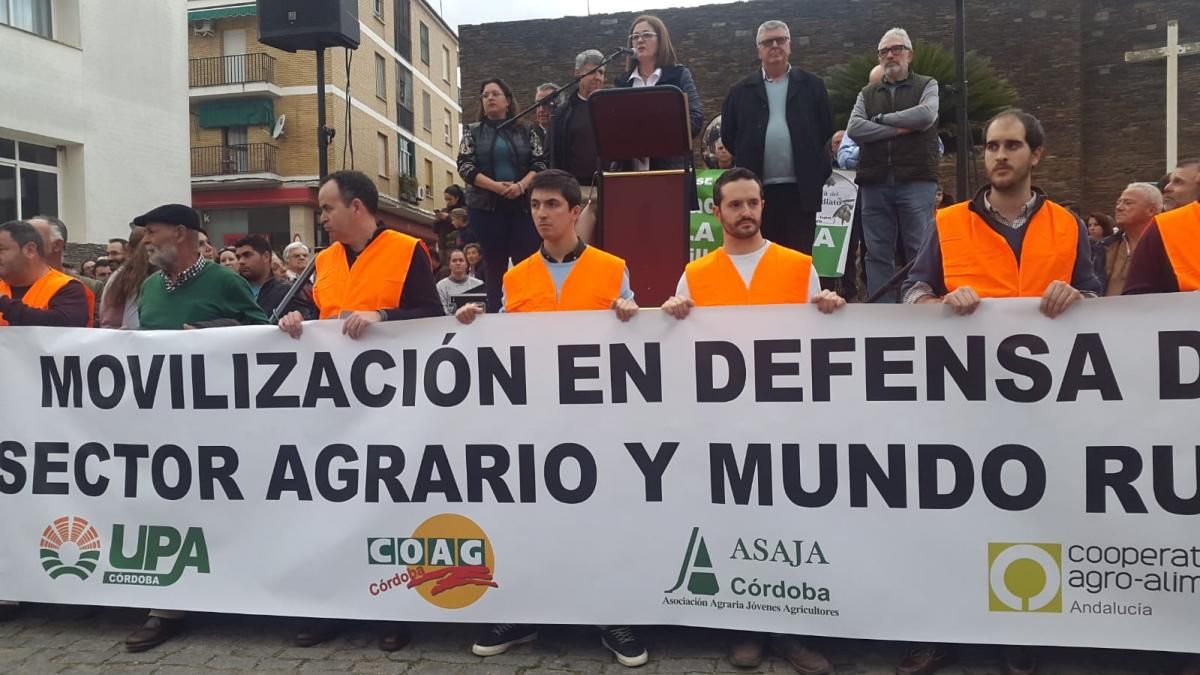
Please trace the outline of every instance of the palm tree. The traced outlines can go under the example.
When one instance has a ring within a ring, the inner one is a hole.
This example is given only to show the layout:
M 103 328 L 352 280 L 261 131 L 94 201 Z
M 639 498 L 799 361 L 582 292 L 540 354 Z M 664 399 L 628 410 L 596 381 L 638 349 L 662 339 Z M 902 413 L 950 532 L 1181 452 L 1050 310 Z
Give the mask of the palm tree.
M 966 57 L 967 80 L 969 84 L 968 116 L 975 142 L 979 143 L 983 123 L 1002 110 L 1011 107 L 1019 97 L 1012 85 L 993 70 L 990 59 L 970 50 Z M 911 71 L 937 79 L 940 86 L 939 132 L 945 143 L 947 153 L 953 153 L 957 147 L 956 98 L 951 90 L 955 81 L 956 64 L 953 54 L 939 44 L 916 42 Z M 867 82 L 871 69 L 879 63 L 876 52 L 872 51 L 853 58 L 845 64 L 832 67 L 828 70 L 825 79 L 835 117 L 835 128 L 844 128 L 860 91 Z

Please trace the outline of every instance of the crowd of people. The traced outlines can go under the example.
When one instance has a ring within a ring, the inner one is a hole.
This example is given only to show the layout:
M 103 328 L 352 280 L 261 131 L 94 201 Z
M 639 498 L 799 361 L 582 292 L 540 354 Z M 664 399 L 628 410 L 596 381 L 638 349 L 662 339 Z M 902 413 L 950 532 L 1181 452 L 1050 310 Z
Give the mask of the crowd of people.
M 818 276 L 810 257 L 823 186 L 835 165 L 856 169 L 860 195 L 857 223 L 868 293 L 877 301 L 944 305 L 965 316 L 993 297 L 1038 297 L 1040 313 L 1056 319 L 1086 297 L 1200 291 L 1200 161 L 1185 161 L 1158 184 L 1135 181 L 1116 199 L 1114 217 L 1094 212 L 1085 221 L 1032 184 L 1049 142 L 1038 118 L 1019 110 L 1003 111 L 983 127 L 986 184 L 961 204 L 943 204 L 938 185 L 938 82 L 911 71 L 912 43 L 904 29 L 887 30 L 878 44 L 879 66 L 859 95 L 846 130 L 834 130 L 826 88 L 818 77 L 792 66 L 789 27 L 769 20 L 754 35 L 760 66 L 731 87 L 724 103 L 715 157 L 728 168 L 713 185 L 713 212 L 725 236 L 719 249 L 687 265 L 661 312 L 684 321 L 696 306 L 810 304 L 820 313 L 835 313 L 858 294 Z M 268 241 L 252 234 L 219 251 L 212 246 L 194 209 L 166 204 L 133 219 L 129 239 L 109 241 L 105 257 L 71 271 L 62 264 L 68 226 L 51 215 L 0 224 L 0 325 L 174 330 L 269 323 L 300 340 L 307 320 L 339 318 L 346 337 L 360 339 L 374 323 L 451 315 L 478 331 L 489 313 L 604 310 L 627 322 L 639 311 L 625 260 L 594 244 L 604 224 L 598 197 L 600 167 L 587 99 L 606 85 L 604 55 L 588 48 L 573 61 L 579 87 L 528 123 L 517 120 L 517 98 L 504 80 L 492 77 L 480 84 L 478 119 L 463 134 L 457 165 L 467 188 L 448 187 L 432 245 L 382 225 L 375 181 L 358 171 L 338 171 L 319 181 L 320 222 L 333 244 L 316 255 L 314 278 L 289 297 L 292 282 L 309 263 L 310 250 L 296 241 L 276 255 Z M 654 16 L 641 16 L 630 27 L 631 56 L 615 87 L 675 85 L 687 96 L 692 129 L 700 131 L 704 117 L 692 75 L 676 56 L 666 25 Z M 185 613 L 156 609 L 125 644 L 133 651 L 154 648 L 185 629 Z M 834 670 L 815 640 L 781 635 L 775 647 L 800 674 L 820 675 Z M 488 657 L 537 638 L 537 626 L 502 624 L 487 627 L 471 649 Z M 630 626 L 602 626 L 600 640 L 623 666 L 642 666 L 650 657 Z M 954 660 L 954 650 L 947 645 L 918 645 L 896 666 L 898 675 L 929 675 Z M 728 660 L 737 667 L 757 667 L 765 657 L 768 635 L 732 634 Z M 615 168 L 632 171 L 691 168 L 692 157 L 644 157 Z M 310 621 L 294 638 L 298 646 L 318 645 L 338 633 L 336 621 Z M 1037 670 L 1036 650 L 1004 649 L 1005 672 L 1027 675 Z M 409 639 L 403 623 L 389 623 L 383 629 L 379 647 L 399 650 Z M 547 84 L 535 94 L 550 103 L 557 88 Z M 0 619 L 14 616 L 20 607 L 3 602 Z M 1200 673 L 1200 661 L 1191 660 L 1180 673 Z

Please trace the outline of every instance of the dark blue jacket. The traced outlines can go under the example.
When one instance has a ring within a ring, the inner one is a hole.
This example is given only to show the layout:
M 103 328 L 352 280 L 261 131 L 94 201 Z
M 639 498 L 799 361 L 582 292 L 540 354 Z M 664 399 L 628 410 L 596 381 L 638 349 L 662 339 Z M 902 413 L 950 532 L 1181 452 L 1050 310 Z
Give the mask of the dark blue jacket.
M 832 170 L 828 143 L 834 132 L 829 99 L 825 85 L 819 77 L 794 67 L 790 71 L 786 102 L 786 120 L 791 141 L 797 190 L 800 196 L 800 211 L 821 212 L 824 185 Z M 721 120 L 721 138 L 726 148 L 732 153 L 734 166 L 748 168 L 762 178 L 766 152 L 765 138 L 769 117 L 769 104 L 761 69 L 756 69 L 754 73 L 742 79 L 731 88 L 725 100 Z

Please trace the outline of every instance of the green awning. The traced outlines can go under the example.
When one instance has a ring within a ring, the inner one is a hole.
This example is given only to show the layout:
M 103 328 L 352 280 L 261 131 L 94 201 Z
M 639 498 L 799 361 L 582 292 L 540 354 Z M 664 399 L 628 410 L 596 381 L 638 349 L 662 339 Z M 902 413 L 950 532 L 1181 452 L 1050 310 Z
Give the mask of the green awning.
M 256 15 L 256 4 L 248 4 L 208 9 L 200 9 L 188 11 L 188 20 L 193 22 L 201 20 L 231 18 Z
M 248 126 L 260 126 L 273 125 L 275 121 L 272 101 L 268 99 L 228 100 L 202 102 L 197 107 L 198 123 L 201 128 L 218 128 Z

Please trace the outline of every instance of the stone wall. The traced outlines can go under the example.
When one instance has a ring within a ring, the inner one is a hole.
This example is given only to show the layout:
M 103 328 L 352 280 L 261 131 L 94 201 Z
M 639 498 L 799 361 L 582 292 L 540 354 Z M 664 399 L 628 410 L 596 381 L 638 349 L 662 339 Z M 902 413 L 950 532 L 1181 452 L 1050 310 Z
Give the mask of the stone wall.
M 1181 42 L 1200 42 L 1200 3 L 1190 0 L 1121 3 L 1114 0 L 997 0 L 968 4 L 968 47 L 992 59 L 993 67 L 1017 88 L 1020 106 L 1038 116 L 1046 127 L 1049 153 L 1035 179 L 1058 200 L 1084 209 L 1110 211 L 1123 185 L 1135 180 L 1157 180 L 1165 172 L 1165 61 L 1126 65 L 1125 51 L 1165 46 L 1167 19 L 1181 20 Z M 884 30 L 903 25 L 914 38 L 953 46 L 954 4 L 940 0 L 885 2 L 881 0 L 758 0 L 747 2 L 655 11 L 667 24 L 680 59 L 693 70 L 707 119 L 718 114 L 728 87 L 758 66 L 754 48 L 754 30 L 766 19 L 783 19 L 792 28 L 792 64 L 818 74 L 874 47 Z M 522 103 L 530 103 L 537 84 L 570 80 L 574 54 L 588 47 L 608 52 L 624 43 L 634 12 L 583 17 L 460 26 L 464 122 L 475 121 L 477 83 L 492 75 L 507 78 Z M 1200 153 L 1200 56 L 1188 56 L 1180 61 L 1180 157 Z M 955 192 L 953 157 L 943 163 L 944 183 Z M 976 162 L 979 180 L 985 180 L 981 160 Z

